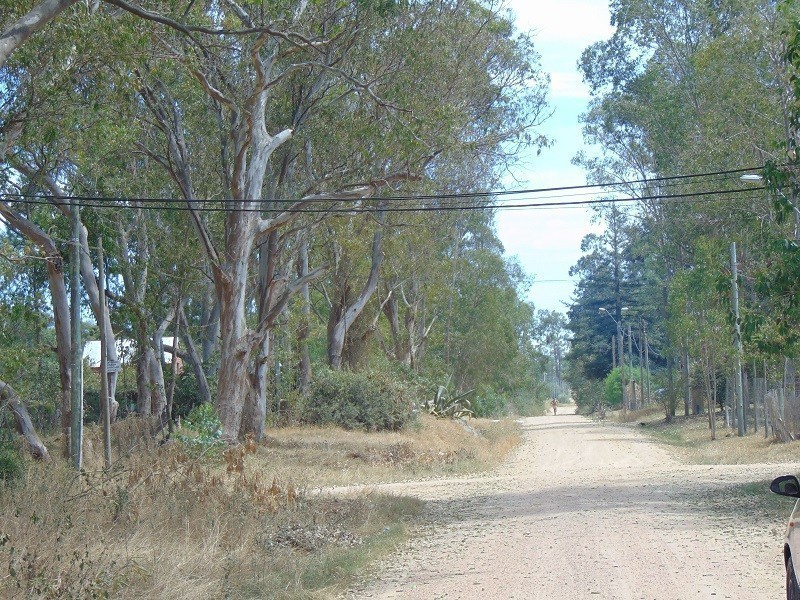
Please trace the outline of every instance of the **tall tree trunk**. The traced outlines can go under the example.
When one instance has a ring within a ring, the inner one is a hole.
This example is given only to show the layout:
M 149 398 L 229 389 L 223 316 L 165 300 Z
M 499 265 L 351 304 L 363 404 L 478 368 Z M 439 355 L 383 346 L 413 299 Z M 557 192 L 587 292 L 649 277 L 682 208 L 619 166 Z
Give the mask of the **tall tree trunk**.
M 681 350 L 681 360 L 682 380 L 684 404 L 684 414 L 687 418 L 691 413 L 691 381 L 690 376 L 689 353 L 687 348 L 685 345 Z
M 310 323 L 311 311 L 309 285 L 304 283 L 301 290 L 301 321 L 297 330 L 297 341 L 299 358 L 297 383 L 300 393 L 304 396 L 309 395 L 312 378 L 311 365 L 308 341 L 310 334 Z M 298 267 L 298 277 L 302 278 L 308 275 L 309 270 L 308 249 L 308 243 L 304 236 L 300 244 Z
M 252 238 L 243 232 L 237 243 L 235 234 L 229 235 L 229 246 L 232 251 L 229 256 L 230 272 L 217 280 L 217 298 L 220 308 L 220 359 L 216 405 L 222 426 L 223 434 L 228 441 L 236 441 L 239 437 L 244 406 L 253 391 L 252 380 L 249 373 L 254 346 L 247 338 L 245 304 L 247 292 L 247 264 L 250 253 L 249 247 L 243 247 L 242 242 Z
M 245 410 L 242 426 L 243 432 L 252 434 L 256 440 L 262 440 L 269 405 L 268 396 L 270 390 L 269 381 L 272 348 L 271 331 L 266 331 L 257 349 L 253 377 L 254 387 L 250 404 Z M 266 242 L 259 247 L 258 280 L 258 321 L 266 326 L 266 321 L 272 309 L 281 284 L 276 272 L 279 255 L 279 232 L 276 230 L 269 233 Z
M 392 276 L 391 280 L 385 285 L 386 298 L 383 303 L 383 311 L 389 323 L 392 345 L 391 355 L 393 359 L 407 365 L 411 358 L 405 353 L 406 346 L 400 326 L 399 306 L 400 286 L 396 276 Z
M 167 422 L 164 419 L 166 412 L 167 401 L 162 359 L 162 354 L 154 350 L 152 354 L 152 359 L 149 364 L 150 372 L 150 407 L 151 413 L 159 418 L 163 423 Z
M 203 299 L 201 314 L 201 353 L 200 355 L 202 364 L 206 365 L 206 369 L 209 375 L 213 375 L 216 370 L 216 365 L 209 365 L 209 362 L 214 352 L 218 347 L 219 329 L 219 305 L 215 297 L 213 283 L 206 288 Z
M 137 345 L 139 345 L 139 357 L 137 361 L 137 414 L 141 416 L 148 416 L 152 414 L 151 393 L 152 395 L 151 367 L 151 363 L 154 359 L 153 354 L 153 349 L 146 343 L 137 340 Z
M 187 357 L 191 365 L 197 382 L 199 395 L 202 403 L 212 403 L 212 398 L 205 371 L 203 367 L 203 357 L 198 353 L 196 345 L 190 334 L 184 308 L 181 305 L 179 315 L 179 321 L 181 329 L 181 334 L 187 349 Z
M 0 213 L 13 228 L 38 246 L 45 256 L 54 320 L 54 327 L 56 339 L 56 350 L 59 367 L 62 452 L 65 458 L 69 458 L 70 403 L 71 391 L 71 343 L 70 334 L 71 322 L 69 302 L 65 282 L 63 258 L 51 237 L 35 224 L 13 210 L 5 204 L 0 202 Z
M 361 292 L 351 305 L 343 307 L 342 316 L 329 328 L 328 341 L 328 362 L 330 367 L 335 370 L 341 369 L 344 346 L 347 333 L 355 320 L 361 313 L 377 288 L 378 279 L 383 256 L 382 251 L 382 243 L 384 230 L 385 212 L 379 207 L 377 219 L 378 223 L 373 238 L 372 251 L 371 255 L 372 261 L 369 277 Z
M 80 256 L 80 268 L 84 292 L 88 298 L 96 320 L 102 323 L 106 330 L 107 348 L 107 360 L 118 363 L 118 355 L 109 311 L 102 311 L 105 315 L 104 320 L 101 315 L 99 288 L 94 272 L 88 240 L 88 230 L 81 222 L 79 235 L 81 251 Z M 19 162 L 15 162 L 14 167 L 30 179 L 39 182 L 47 188 L 52 194 L 51 202 L 67 219 L 71 218 L 69 201 L 66 194 L 55 181 L 52 177 L 32 166 Z M 109 394 L 112 416 L 116 414 L 118 406 L 115 396 L 118 373 L 109 373 Z

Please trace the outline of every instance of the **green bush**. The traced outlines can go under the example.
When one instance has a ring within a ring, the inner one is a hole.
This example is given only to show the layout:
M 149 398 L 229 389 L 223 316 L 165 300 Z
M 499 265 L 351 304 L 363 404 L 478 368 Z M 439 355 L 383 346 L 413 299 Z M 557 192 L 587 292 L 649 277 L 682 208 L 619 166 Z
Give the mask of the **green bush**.
M 357 373 L 323 369 L 317 372 L 308 397 L 298 401 L 298 405 L 295 409 L 296 418 L 304 423 L 321 425 L 332 424 L 348 429 L 361 429 L 369 431 L 398 430 L 411 421 L 414 415 L 414 397 L 402 383 L 383 373 Z
M 198 383 L 193 371 L 189 370 L 184 370 L 178 377 L 176 383 L 173 399 L 173 409 L 172 414 L 173 418 L 186 418 L 194 408 L 202 404 L 202 398 L 199 391 Z
M 224 445 L 221 438 L 222 432 L 221 422 L 212 404 L 204 403 L 193 408 L 184 422 L 184 426 L 188 431 L 188 433 L 179 432 L 176 436 L 177 440 L 182 444 L 190 456 L 199 456 L 214 457 L 219 455 Z
M 472 410 L 475 417 L 493 417 L 504 416 L 508 411 L 506 404 L 506 398 L 502 395 L 490 389 L 472 399 L 471 406 Z
M 614 407 L 620 407 L 622 403 L 622 390 L 623 386 L 622 377 L 623 373 L 621 367 L 616 367 L 608 374 L 604 382 L 604 401 L 607 406 Z M 627 372 L 626 380 L 630 378 L 638 381 L 635 371 L 629 367 L 625 368 Z
M 6 430 L 0 430 L 0 481 L 10 482 L 21 478 L 25 473 L 25 462 L 18 447 L 14 442 L 13 436 Z

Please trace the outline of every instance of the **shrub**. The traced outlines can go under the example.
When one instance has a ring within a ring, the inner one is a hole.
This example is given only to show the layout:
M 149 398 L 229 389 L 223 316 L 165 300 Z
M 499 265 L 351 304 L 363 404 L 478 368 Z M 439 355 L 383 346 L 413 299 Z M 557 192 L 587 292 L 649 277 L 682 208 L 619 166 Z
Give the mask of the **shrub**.
M 218 456 L 224 444 L 221 438 L 222 432 L 219 417 L 211 404 L 205 403 L 193 408 L 184 422 L 184 426 L 188 429 L 189 433 L 178 433 L 176 437 L 183 445 L 190 456 Z
M 618 407 L 622 405 L 622 394 L 623 384 L 622 380 L 623 372 L 621 367 L 615 367 L 608 375 L 604 382 L 604 400 L 607 406 Z M 626 367 L 626 379 L 631 378 L 638 381 L 635 371 L 629 367 Z
M 317 373 L 308 398 L 302 399 L 296 410 L 299 420 L 306 423 L 319 425 L 332 424 L 348 429 L 363 429 L 368 431 L 399 430 L 413 418 L 413 399 L 402 384 L 382 373 L 356 373 L 345 371 L 332 371 L 324 368 Z
M 191 411 L 202 404 L 202 399 L 196 377 L 192 371 L 186 370 L 179 375 L 177 379 L 173 399 L 173 418 L 187 418 Z
M 21 478 L 25 472 L 25 463 L 19 448 L 15 443 L 12 434 L 7 430 L 0 430 L 0 481 L 10 482 Z
M 471 405 L 475 417 L 495 417 L 505 415 L 507 411 L 506 399 L 503 395 L 498 393 L 490 389 L 474 398 Z

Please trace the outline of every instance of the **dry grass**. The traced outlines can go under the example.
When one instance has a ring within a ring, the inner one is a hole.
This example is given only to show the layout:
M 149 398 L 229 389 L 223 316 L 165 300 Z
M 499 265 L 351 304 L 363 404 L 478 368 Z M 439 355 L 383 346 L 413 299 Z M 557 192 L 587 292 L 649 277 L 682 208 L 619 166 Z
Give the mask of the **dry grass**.
M 744 437 L 737 437 L 735 430 L 725 428 L 723 419 L 718 415 L 716 426 L 716 439 L 712 441 L 707 415 L 701 415 L 688 417 L 678 416 L 669 423 L 665 422 L 661 407 L 652 407 L 643 411 L 629 411 L 627 422 L 638 423 L 642 431 L 654 436 L 685 462 L 693 464 L 745 464 L 795 462 L 800 454 L 800 441 L 781 443 L 770 437 L 765 439 L 763 428 L 758 432 L 753 432 L 752 427 Z
M 519 428 L 511 421 L 492 421 L 474 418 L 467 425 L 451 420 L 440 420 L 423 414 L 418 425 L 401 432 L 379 434 L 347 431 L 336 428 L 284 428 L 268 430 L 263 453 L 281 476 L 304 481 L 309 485 L 327 486 L 396 481 L 413 478 L 433 477 L 444 474 L 473 472 L 492 467 L 500 462 L 519 441 Z
M 79 477 L 58 460 L 49 465 L 31 464 L 24 481 L 0 488 L 0 598 L 116 598 L 121 599 L 332 598 L 354 576 L 409 535 L 409 527 L 422 513 L 422 503 L 411 499 L 366 494 L 337 498 L 305 492 L 309 489 L 333 484 L 366 483 L 481 469 L 497 463 L 515 444 L 519 434 L 514 424 L 472 421 L 476 434 L 457 423 L 424 418 L 417 429 L 395 434 L 368 434 L 331 429 L 271 430 L 265 445 L 248 444 L 228 451 L 219 460 L 190 460 L 177 445 L 156 448 L 141 437 L 151 425 L 134 420 L 117 424 L 115 456 L 121 456 L 110 474 L 98 468 L 102 448 L 92 430 L 86 455 L 87 471 Z

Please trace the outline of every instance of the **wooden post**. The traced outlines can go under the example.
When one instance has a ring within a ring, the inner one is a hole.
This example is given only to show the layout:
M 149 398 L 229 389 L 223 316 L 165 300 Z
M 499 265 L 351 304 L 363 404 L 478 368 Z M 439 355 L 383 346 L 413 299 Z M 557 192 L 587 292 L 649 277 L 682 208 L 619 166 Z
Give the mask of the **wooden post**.
M 764 437 L 766 440 L 769 436 L 770 424 L 770 419 L 769 408 L 767 405 L 766 396 L 769 390 L 769 386 L 767 366 L 766 359 L 763 364 L 764 368 L 764 396 L 762 399 L 762 404 L 764 411 Z
M 616 341 L 616 336 L 612 336 L 611 340 L 612 352 L 612 364 L 613 368 L 617 368 L 617 362 Z
M 644 392 L 645 388 L 643 352 L 643 330 L 642 321 L 640 317 L 639 324 L 640 329 L 639 332 L 639 363 L 640 385 L 640 408 L 643 408 L 645 404 L 645 399 Z
M 631 392 L 629 400 L 631 404 L 631 409 L 636 409 L 636 398 L 634 381 L 633 376 L 633 365 L 632 342 L 632 331 L 630 322 L 629 321 L 627 334 L 628 336 L 628 356 L 630 365 L 629 370 L 630 375 L 629 379 Z
M 618 334 L 618 343 L 619 347 L 618 352 L 621 370 L 620 374 L 622 386 L 622 403 L 623 415 L 627 415 L 627 393 L 625 377 L 625 364 L 624 343 L 622 331 L 622 327 L 618 324 L 617 328 Z
M 753 396 L 754 428 L 754 432 L 757 433 L 759 429 L 759 397 L 761 394 L 761 385 L 759 381 L 756 362 L 757 361 L 753 360 Z
M 684 414 L 687 418 L 691 413 L 690 407 L 692 403 L 691 392 L 690 369 L 689 362 L 690 358 L 688 348 L 689 339 L 687 338 L 684 343 L 683 351 L 683 355 L 681 360 L 682 364 L 682 375 L 684 404 Z
M 178 375 L 179 377 L 178 366 L 179 338 L 180 332 L 180 319 L 179 317 L 183 301 L 179 292 L 176 299 L 175 319 L 174 323 L 172 352 L 171 375 L 170 387 L 167 396 L 166 415 L 168 430 L 168 435 L 172 435 L 174 428 L 173 416 L 174 396 Z

